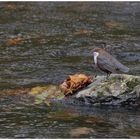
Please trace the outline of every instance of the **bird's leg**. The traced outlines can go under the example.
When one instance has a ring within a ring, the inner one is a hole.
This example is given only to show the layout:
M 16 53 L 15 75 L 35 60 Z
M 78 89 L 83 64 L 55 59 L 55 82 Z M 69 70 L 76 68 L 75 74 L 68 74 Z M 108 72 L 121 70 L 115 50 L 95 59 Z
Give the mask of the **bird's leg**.
M 96 78 L 97 77 L 97 73 L 95 73 L 94 77 Z
M 110 74 L 108 72 L 106 78 L 108 81 L 109 79 Z
M 106 81 L 107 80 L 108 82 L 109 78 L 109 77 L 111 73 L 107 73 Z
M 105 78 L 105 82 L 108 82 L 109 81 L 109 77 L 111 73 L 108 72 L 106 77 Z

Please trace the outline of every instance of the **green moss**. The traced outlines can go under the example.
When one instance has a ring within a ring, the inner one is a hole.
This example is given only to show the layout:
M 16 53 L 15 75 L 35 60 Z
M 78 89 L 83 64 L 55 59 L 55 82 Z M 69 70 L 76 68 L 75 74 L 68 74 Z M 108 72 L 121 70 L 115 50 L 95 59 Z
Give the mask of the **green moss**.
M 98 97 L 103 97 L 104 95 L 104 93 L 102 92 L 98 92 Z
M 134 80 L 129 81 L 126 83 L 129 89 L 129 91 L 131 91 L 135 88 L 134 87 L 140 84 L 140 80 L 136 79 L 132 79 Z

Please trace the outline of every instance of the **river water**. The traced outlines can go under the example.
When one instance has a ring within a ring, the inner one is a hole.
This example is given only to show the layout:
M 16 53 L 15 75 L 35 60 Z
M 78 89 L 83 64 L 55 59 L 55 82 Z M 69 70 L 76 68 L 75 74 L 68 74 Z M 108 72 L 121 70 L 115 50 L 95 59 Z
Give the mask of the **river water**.
M 0 89 L 7 89 L 23 87 L 29 87 L 53 83 L 57 84 L 62 82 L 69 74 L 80 73 L 84 73 L 89 75 L 102 74 L 94 67 L 93 62 L 92 54 L 91 50 L 95 47 L 103 47 L 132 70 L 128 74 L 140 75 L 140 3 L 138 2 L 33 2 L 20 2 L 22 3 L 14 2 L 1 2 L 0 5 Z M 26 102 L 20 102 L 18 97 L 1 95 L 0 102 L 1 109 L 0 116 L 0 138 L 58 138 L 79 137 L 83 138 L 118 137 L 127 137 L 136 138 L 140 137 L 140 111 L 136 109 L 109 109 L 80 106 L 74 107 L 61 107 L 55 108 L 51 107 L 30 105 Z M 85 134 L 73 134 L 73 129 L 84 129 Z

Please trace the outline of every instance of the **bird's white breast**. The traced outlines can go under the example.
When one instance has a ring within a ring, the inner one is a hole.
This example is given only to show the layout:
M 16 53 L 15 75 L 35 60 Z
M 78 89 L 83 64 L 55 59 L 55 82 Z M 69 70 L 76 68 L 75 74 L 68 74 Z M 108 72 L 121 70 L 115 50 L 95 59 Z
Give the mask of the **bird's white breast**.
M 94 58 L 94 62 L 96 66 L 97 64 L 97 58 L 99 55 L 99 53 L 97 52 L 93 52 Z

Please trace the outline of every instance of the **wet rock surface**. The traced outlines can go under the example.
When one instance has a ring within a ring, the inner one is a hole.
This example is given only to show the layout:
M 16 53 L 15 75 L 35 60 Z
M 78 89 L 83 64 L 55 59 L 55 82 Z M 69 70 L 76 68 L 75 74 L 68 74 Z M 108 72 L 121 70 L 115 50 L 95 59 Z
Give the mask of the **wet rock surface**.
M 135 106 L 140 105 L 140 77 L 138 76 L 127 75 L 119 74 L 113 74 L 107 81 L 105 76 L 98 76 L 96 81 L 91 84 L 85 89 L 81 91 L 80 91 L 76 94 L 75 94 L 73 98 L 83 101 L 86 104 L 97 105 L 95 106 L 102 105 L 131 105 Z

